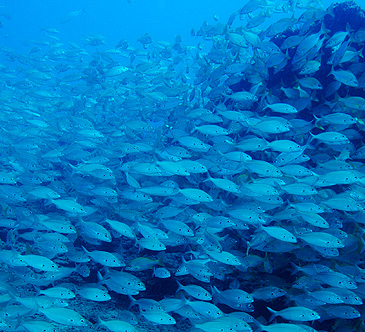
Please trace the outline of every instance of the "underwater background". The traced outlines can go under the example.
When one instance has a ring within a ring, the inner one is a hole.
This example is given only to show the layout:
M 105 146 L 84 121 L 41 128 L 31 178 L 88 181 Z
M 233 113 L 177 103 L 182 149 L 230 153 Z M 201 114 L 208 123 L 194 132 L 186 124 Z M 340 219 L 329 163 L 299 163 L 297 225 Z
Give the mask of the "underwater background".
M 43 37 L 42 28 L 47 27 L 59 27 L 59 36 L 64 41 L 77 43 L 87 35 L 98 33 L 106 37 L 107 47 L 115 46 L 121 38 L 127 39 L 130 44 L 136 47 L 137 39 L 145 33 L 149 33 L 155 40 L 160 40 L 172 43 L 176 35 L 181 35 L 185 43 L 189 45 L 197 43 L 197 39 L 192 37 L 190 33 L 192 29 L 198 30 L 204 21 L 210 23 L 214 22 L 213 15 L 217 15 L 222 22 L 226 22 L 231 14 L 241 7 L 244 2 L 236 0 L 226 1 L 210 1 L 206 0 L 196 1 L 191 0 L 183 1 L 170 1 L 164 0 L 152 1 L 144 0 L 128 2 L 127 0 L 115 1 L 81 0 L 77 1 L 67 0 L 61 2 L 56 0 L 48 1 L 36 0 L 32 1 L 21 0 L 17 1 L 1 1 L 2 11 L 6 16 L 2 17 L 3 27 L 1 32 L 2 44 L 21 50 L 25 43 L 31 39 Z M 82 11 L 75 19 L 67 16 L 74 11 Z M 333 2 L 326 0 L 321 2 L 325 8 Z
M 136 0 L 104 1 L 18 1 L 0 1 L 0 331 L 175 331 L 244 332 L 364 331 L 365 265 L 364 259 L 365 191 L 364 143 L 365 83 L 365 15 L 363 3 L 310 0 L 284 1 L 158 1 Z

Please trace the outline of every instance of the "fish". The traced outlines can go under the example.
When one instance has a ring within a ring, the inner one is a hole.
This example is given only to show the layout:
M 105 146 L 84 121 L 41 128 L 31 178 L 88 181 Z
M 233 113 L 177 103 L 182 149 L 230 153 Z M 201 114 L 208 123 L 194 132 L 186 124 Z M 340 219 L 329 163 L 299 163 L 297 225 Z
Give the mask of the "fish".
M 288 323 L 275 323 L 277 324 L 272 324 L 268 326 L 263 326 L 261 325 L 260 327 L 262 331 L 273 332 L 283 331 L 284 330 L 290 332 L 303 332 L 307 331 L 306 326 L 303 326 L 303 327 L 299 325 Z
M 39 255 L 34 255 L 30 254 L 28 255 L 22 255 L 22 261 L 24 261 L 27 265 L 39 270 L 43 271 L 52 272 L 57 272 L 59 268 L 58 265 L 51 260 L 46 257 Z
M 270 236 L 282 241 L 292 243 L 296 243 L 297 241 L 296 237 L 291 233 L 284 228 L 283 228 L 276 226 L 265 226 L 267 227 L 261 226 L 261 229 L 269 235 L 271 235 Z
M 350 306 L 340 305 L 342 306 L 335 307 L 333 306 L 328 309 L 326 313 L 331 317 L 333 318 L 348 319 L 352 319 L 361 317 L 361 316 L 360 312 L 356 309 Z
M 60 24 L 65 24 L 72 20 L 73 20 L 83 13 L 87 12 L 86 11 L 85 9 L 81 10 L 72 11 L 68 13 L 60 20 Z
M 61 18 L 59 27 L 41 27 L 39 37 L 27 41 L 21 48 L 15 45 L 0 48 L 1 101 L 0 240 L 0 330 L 52 331 L 56 329 L 102 329 L 114 331 L 163 330 L 175 331 L 185 329 L 208 331 L 357 331 L 361 323 L 361 306 L 364 300 L 363 237 L 365 190 L 363 133 L 365 100 L 363 5 L 346 2 L 327 5 L 317 1 L 255 1 L 245 1 L 225 18 L 219 11 L 195 29 L 187 41 L 182 32 L 169 42 L 146 28 L 135 39 L 119 36 L 116 43 L 109 32 L 94 31 L 77 41 L 79 19 L 103 14 L 92 9 L 72 11 Z M 66 24 L 75 25 L 73 41 L 62 32 Z M 3 20 L 7 19 L 6 4 L 0 11 Z M 37 22 L 37 10 L 31 16 Z
M 225 332 L 231 331 L 233 332 L 237 331 L 233 329 L 231 324 L 229 322 L 225 322 L 219 321 L 220 322 L 214 321 L 216 322 L 207 321 L 209 322 L 195 324 L 195 327 L 203 331 L 207 332 L 209 331 L 216 332 L 220 331 Z
M 206 290 L 202 287 L 197 285 L 187 285 L 185 286 L 180 283 L 177 280 L 178 287 L 178 291 L 181 290 L 185 291 L 188 294 L 197 300 L 208 301 L 212 300 L 212 295 Z
M 82 297 L 89 300 L 98 302 L 102 302 L 111 300 L 111 296 L 108 293 L 108 292 L 103 289 L 90 285 L 83 285 L 82 287 L 77 289 L 77 294 L 78 294 Z
M 222 303 L 223 303 L 234 309 L 237 309 L 244 308 L 244 305 L 254 302 L 254 298 L 251 295 L 244 291 L 240 289 L 235 289 L 220 291 L 215 287 L 214 288 L 214 293 L 213 295 L 217 302 Z
M 51 202 L 56 205 L 59 209 L 72 213 L 79 214 L 86 214 L 85 208 L 80 205 L 80 204 L 73 200 L 69 199 L 61 199 L 55 200 L 51 199 Z
M 189 306 L 195 311 L 203 316 L 207 318 L 214 319 L 216 319 L 223 316 L 223 312 L 217 307 L 211 303 L 202 301 L 192 301 L 186 300 L 186 304 Z
M 87 222 L 83 221 L 78 225 L 82 235 L 83 236 L 87 239 L 92 239 L 101 241 L 106 242 L 111 242 L 112 240 L 112 236 L 108 230 L 98 223 L 92 222 Z
M 200 202 L 206 202 L 204 203 L 212 202 L 213 200 L 213 198 L 207 193 L 200 189 L 194 188 L 183 188 L 185 189 L 180 189 L 179 192 L 180 193 L 187 198 L 190 199 Z
M 51 189 L 46 187 L 37 187 L 33 189 L 28 193 L 38 198 L 45 199 L 56 199 L 61 197 L 58 193 Z
M 156 278 L 164 279 L 172 277 L 170 271 L 165 268 L 154 268 L 153 272 L 153 276 L 158 277 Z
M 67 288 L 63 287 L 53 287 L 43 290 L 38 290 L 38 293 L 49 297 L 64 299 L 71 299 L 75 297 L 75 295 L 72 291 Z
M 359 85 L 358 81 L 355 75 L 350 71 L 340 70 L 336 71 L 332 69 L 330 73 L 331 74 L 335 77 L 335 79 L 343 84 L 347 85 L 351 87 L 358 87 Z
M 165 220 L 162 220 L 161 222 L 167 230 L 168 230 L 180 235 L 189 237 L 194 236 L 194 233 L 192 229 L 185 223 L 178 220 L 169 219 Z
M 317 291 L 311 292 L 310 296 L 324 303 L 333 304 L 339 304 L 343 303 L 343 301 L 341 297 L 335 293 L 330 291 L 324 290 L 319 290 Z
M 265 287 L 257 289 L 252 293 L 250 294 L 256 299 L 260 299 L 266 301 L 266 300 L 270 300 L 286 295 L 286 291 L 277 287 L 269 286 L 267 287 Z
M 7 250 L 2 250 L 0 251 L 1 255 L 1 259 L 0 257 L 1 262 L 6 264 L 9 266 L 28 266 L 28 265 L 23 259 L 21 254 L 15 251 Z
M 108 330 L 113 331 L 120 331 L 122 330 L 126 332 L 134 332 L 137 330 L 136 329 L 133 325 L 128 322 L 127 322 L 120 320 L 113 320 L 103 321 L 99 316 L 98 318 L 98 325 L 106 327 Z
M 239 193 L 240 191 L 238 185 L 231 181 L 227 179 L 213 178 L 209 176 L 207 180 L 205 181 L 211 181 L 214 185 L 223 190 L 234 193 Z
M 107 77 L 111 77 L 118 76 L 124 73 L 129 70 L 126 66 L 117 66 L 110 68 L 106 73 L 105 71 L 105 76 Z
M 53 321 L 62 325 L 71 326 L 87 326 L 88 322 L 81 315 L 75 311 L 71 309 L 63 308 L 49 308 L 45 309 L 40 309 L 39 311 L 45 316 L 49 319 Z
M 21 326 L 25 328 L 27 331 L 32 332 L 38 332 L 42 331 L 47 332 L 53 332 L 57 331 L 57 329 L 55 325 L 42 320 L 28 320 L 30 321 L 25 321 L 21 322 Z
M 155 310 L 149 310 L 141 313 L 146 319 L 154 323 L 164 325 L 174 325 L 176 324 L 176 320 L 171 316 L 167 313 L 163 311 Z
M 311 309 L 304 307 L 291 307 L 278 311 L 276 311 L 268 307 L 266 308 L 275 315 L 273 317 L 280 316 L 287 320 L 296 321 L 311 321 L 316 320 L 321 318 L 319 314 L 315 311 Z
M 282 103 L 274 103 L 276 104 L 267 105 L 264 109 L 270 108 L 273 112 L 288 114 L 298 113 L 297 112 L 299 111 L 293 106 L 288 104 Z
M 140 238 L 142 239 L 138 240 L 138 244 L 141 248 L 148 249 L 154 251 L 161 251 L 166 250 L 166 248 L 165 244 L 158 239 L 154 237 L 149 237 L 151 238 Z
M 35 217 L 37 218 L 39 223 L 48 229 L 58 233 L 65 234 L 74 234 L 78 231 L 76 229 L 72 224 L 72 223 L 62 218 L 54 218 L 42 215 L 39 215 Z
M 123 262 L 121 262 L 115 254 L 105 251 L 98 251 L 96 250 L 91 252 L 86 249 L 86 248 L 82 247 L 82 248 L 87 255 L 94 261 L 104 266 L 109 267 L 121 267 L 125 265 Z

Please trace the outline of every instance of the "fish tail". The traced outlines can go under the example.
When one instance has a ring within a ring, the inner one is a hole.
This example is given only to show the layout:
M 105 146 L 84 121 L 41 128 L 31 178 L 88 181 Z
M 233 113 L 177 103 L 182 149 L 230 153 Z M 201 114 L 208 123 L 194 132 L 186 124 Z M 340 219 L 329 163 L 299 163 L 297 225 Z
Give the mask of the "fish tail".
M 269 322 L 273 321 L 277 316 L 277 311 L 274 310 L 269 307 L 267 307 L 267 310 L 272 313 L 271 317 L 269 318 Z

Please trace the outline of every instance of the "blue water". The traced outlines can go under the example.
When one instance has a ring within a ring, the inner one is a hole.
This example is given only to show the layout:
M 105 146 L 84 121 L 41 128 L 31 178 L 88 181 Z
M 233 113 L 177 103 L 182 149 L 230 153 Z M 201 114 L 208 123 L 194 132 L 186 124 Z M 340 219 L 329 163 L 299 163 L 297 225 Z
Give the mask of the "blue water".
M 211 24 L 215 21 L 212 16 L 217 15 L 220 21 L 226 22 L 229 16 L 243 5 L 246 1 L 234 0 L 225 1 L 197 0 L 174 1 L 166 0 L 134 0 L 132 4 L 125 0 L 108 0 L 104 1 L 96 0 L 65 0 L 61 1 L 51 0 L 19 0 L 15 1 L 0 1 L 0 13 L 5 13 L 10 19 L 2 18 L 3 27 L 0 31 L 0 42 L 2 46 L 11 47 L 20 51 L 29 40 L 39 39 L 43 38 L 42 27 L 53 27 L 60 31 L 59 36 L 63 43 L 68 42 L 80 43 L 87 35 L 97 33 L 103 35 L 106 39 L 108 47 L 114 47 L 121 38 L 126 39 L 131 45 L 135 45 L 138 38 L 147 32 L 156 40 L 166 41 L 172 43 L 176 35 L 182 35 L 185 44 L 196 44 L 197 40 L 190 35 L 191 29 L 198 30 L 202 23 L 206 21 Z M 59 24 L 71 12 L 80 10 L 84 12 L 74 19 L 64 24 Z M 322 5 L 326 7 L 335 1 L 325 0 Z
M 19 0 L 21 1 L 4 1 L 0 2 L 5 8 L 1 10 L 11 15 L 11 20 L 3 19 L 3 28 L 1 32 L 1 42 L 3 46 L 13 47 L 17 49 L 22 47 L 24 41 L 42 38 L 41 27 L 53 27 L 60 30 L 60 37 L 63 42 L 70 41 L 78 43 L 88 34 L 97 33 L 104 35 L 109 46 L 113 46 L 122 38 L 126 39 L 132 44 L 136 42 L 137 38 L 147 32 L 156 40 L 173 41 L 176 35 L 181 35 L 186 43 L 194 42 L 190 35 L 191 28 L 198 29 L 205 20 L 212 22 L 214 14 L 218 14 L 221 20 L 226 21 L 230 14 L 242 6 L 242 1 L 237 0 L 223 1 L 194 0 L 182 1 L 176 1 L 160 0 L 156 1 L 144 0 L 137 0 L 132 4 L 127 2 L 127 0 L 115 1 L 84 0 L 80 1 L 67 0 L 63 1 Z M 76 18 L 61 26 L 60 21 L 70 12 L 84 9 L 86 10 Z

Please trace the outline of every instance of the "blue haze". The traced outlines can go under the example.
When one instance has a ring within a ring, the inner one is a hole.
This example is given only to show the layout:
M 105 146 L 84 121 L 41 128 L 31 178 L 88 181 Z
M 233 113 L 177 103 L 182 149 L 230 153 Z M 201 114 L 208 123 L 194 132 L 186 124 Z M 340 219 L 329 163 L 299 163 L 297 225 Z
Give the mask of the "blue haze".
M 30 50 L 24 45 L 28 40 L 40 39 L 44 38 L 41 28 L 46 27 L 52 27 L 60 30 L 59 38 L 63 42 L 73 42 L 81 44 L 83 39 L 88 35 L 97 33 L 106 37 L 107 47 L 113 47 L 122 38 L 127 39 L 131 46 L 136 46 L 136 40 L 147 31 L 154 40 L 161 40 L 173 43 L 175 35 L 181 35 L 185 44 L 195 44 L 197 39 L 190 36 L 191 28 L 198 30 L 203 22 L 213 23 L 213 15 L 217 14 L 221 22 L 226 22 L 229 16 L 243 6 L 247 1 L 233 0 L 226 1 L 196 0 L 175 1 L 167 0 L 135 0 L 134 4 L 124 0 L 107 0 L 103 1 L 97 0 L 65 0 L 61 1 L 51 0 L 15 0 L 13 1 L 0 1 L 0 13 L 5 12 L 11 19 L 2 18 L 3 27 L 0 31 L 0 42 L 2 47 L 10 47 L 17 51 Z M 59 22 L 66 17 L 68 13 L 82 9 L 86 11 L 64 25 Z M 324 6 L 330 5 L 331 1 L 326 0 Z

